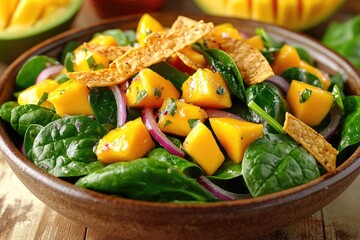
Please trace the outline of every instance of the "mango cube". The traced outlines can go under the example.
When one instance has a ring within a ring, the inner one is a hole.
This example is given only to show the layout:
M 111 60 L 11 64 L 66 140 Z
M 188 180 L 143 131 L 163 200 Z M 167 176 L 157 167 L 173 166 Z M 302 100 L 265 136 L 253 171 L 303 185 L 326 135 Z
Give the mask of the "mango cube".
M 160 109 L 159 116 L 158 125 L 160 129 L 164 132 L 172 134 L 179 136 L 187 136 L 191 130 L 194 125 L 198 122 L 204 122 L 207 117 L 206 112 L 198 106 L 186 103 L 180 100 L 176 100 L 172 98 L 166 98 L 163 104 Z
M 290 106 L 292 112 L 295 117 L 299 119 L 305 123 L 309 126 L 313 127 L 318 125 L 326 116 L 330 110 L 334 101 L 334 97 L 331 93 L 320 88 L 300 81 L 293 80 L 290 85 L 287 95 L 286 99 Z
M 165 31 L 165 29 L 159 21 L 158 21 L 150 15 L 148 14 L 143 14 L 138 23 L 137 29 L 136 34 L 137 32 L 137 38 L 138 42 L 142 45 L 145 44 L 144 40 L 150 33 L 154 32 Z
M 101 139 L 96 149 L 96 155 L 100 161 L 107 164 L 116 162 L 121 161 L 128 161 L 140 158 L 146 155 L 155 145 L 148 131 L 145 126 L 140 117 L 132 121 L 127 122 L 126 124 L 122 126 L 112 130 Z
M 221 165 L 225 159 L 225 158 L 219 147 L 216 142 L 216 141 L 211 132 L 202 122 L 198 122 L 194 127 L 188 135 L 183 143 L 183 147 L 187 154 L 189 154 L 196 163 L 200 165 L 200 166 L 204 171 L 207 175 L 212 175 Z
M 57 114 L 61 116 L 68 115 L 93 115 L 92 109 L 88 100 L 89 95 L 90 91 L 85 84 L 75 80 L 71 79 L 63 83 L 57 88 L 48 94 L 48 101 L 52 103 L 55 108 Z
M 47 80 L 42 81 L 37 84 L 31 86 L 21 92 L 18 97 L 18 101 L 19 105 L 32 104 L 38 104 L 41 99 L 44 95 L 44 94 L 52 92 L 55 89 L 60 85 L 57 81 L 49 79 L 45 79 Z M 51 105 L 48 101 L 44 101 L 41 105 L 45 107 L 50 107 Z
M 243 158 L 244 153 L 247 147 L 258 138 L 263 135 L 263 124 L 258 124 L 226 117 L 221 118 L 210 118 L 209 120 L 212 128 L 217 138 L 231 160 L 236 163 L 240 163 Z
M 152 70 L 148 68 L 143 68 L 138 74 L 132 81 L 129 87 L 126 92 L 126 99 L 128 107 L 146 107 L 159 108 L 163 103 L 165 98 L 169 97 L 171 98 L 178 99 L 180 96 L 180 94 L 173 84 Z
M 188 103 L 192 103 L 201 107 L 208 108 L 226 108 L 231 107 L 232 101 L 231 103 L 230 91 L 225 81 L 219 72 L 214 72 L 209 69 L 199 69 L 183 83 L 182 88 L 183 93 L 182 98 Z

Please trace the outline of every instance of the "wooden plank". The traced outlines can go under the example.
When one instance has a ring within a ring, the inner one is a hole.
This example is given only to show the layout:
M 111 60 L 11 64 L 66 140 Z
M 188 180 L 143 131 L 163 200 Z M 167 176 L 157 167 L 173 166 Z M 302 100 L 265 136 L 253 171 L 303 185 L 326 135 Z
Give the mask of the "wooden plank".
M 336 199 L 328 205 L 323 209 L 323 217 L 325 233 L 325 237 L 330 240 L 335 239 L 343 240 L 360 239 L 360 177 L 358 177 L 348 189 Z
M 0 210 L 0 239 L 4 240 L 17 239 L 84 239 L 86 228 L 69 220 L 47 207 L 28 190 L 12 172 L 12 171 L 3 158 L 2 154 L 0 154 Z

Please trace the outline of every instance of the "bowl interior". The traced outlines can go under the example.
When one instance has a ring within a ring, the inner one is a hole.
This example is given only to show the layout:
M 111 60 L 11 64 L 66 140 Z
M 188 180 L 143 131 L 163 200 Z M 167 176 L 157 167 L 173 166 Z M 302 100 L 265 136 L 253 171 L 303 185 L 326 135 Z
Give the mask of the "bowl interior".
M 230 238 L 241 235 L 253 236 L 273 230 L 290 224 L 317 211 L 334 199 L 351 184 L 360 172 L 360 148 L 332 174 L 328 173 L 313 181 L 295 188 L 257 198 L 218 203 L 194 204 L 153 203 L 126 199 L 103 194 L 89 190 L 79 188 L 65 181 L 50 175 L 37 168 L 19 152 L 21 140 L 17 139 L 6 123 L 2 123 L 0 131 L 0 146 L 10 166 L 23 183 L 40 199 L 49 206 L 70 219 L 93 228 L 130 239 L 151 239 L 152 235 L 161 239 L 182 237 L 214 239 L 219 233 Z M 207 16 L 199 14 L 181 14 L 195 19 L 214 22 L 215 24 L 229 22 L 248 34 L 253 35 L 257 27 L 262 27 L 275 38 L 308 49 L 320 68 L 330 73 L 342 72 L 347 78 L 346 85 L 349 92 L 360 96 L 360 76 L 356 69 L 350 65 L 347 61 L 332 51 L 321 45 L 314 39 L 275 26 L 247 20 Z M 58 56 L 67 42 L 74 40 L 81 42 L 86 41 L 95 33 L 107 29 L 116 28 L 125 29 L 135 29 L 141 15 L 134 15 L 108 20 L 101 23 L 81 29 L 72 30 L 47 40 L 28 51 L 15 60 L 4 74 L 0 82 L 0 103 L 10 99 L 14 90 L 16 74 L 24 62 L 32 56 L 42 54 L 53 56 Z M 165 25 L 170 26 L 180 13 L 153 13 L 152 15 Z M 295 208 L 300 210 L 288 217 L 289 211 L 293 212 Z

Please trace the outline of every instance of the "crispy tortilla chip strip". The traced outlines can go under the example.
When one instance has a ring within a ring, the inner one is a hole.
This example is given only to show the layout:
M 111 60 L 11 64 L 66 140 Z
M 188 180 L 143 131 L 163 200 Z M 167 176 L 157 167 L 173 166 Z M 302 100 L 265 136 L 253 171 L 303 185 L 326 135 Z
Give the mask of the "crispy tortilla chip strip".
M 220 41 L 218 37 L 214 38 L 215 35 L 210 34 L 205 37 L 205 41 L 208 47 L 213 48 L 219 48 L 223 50 L 227 53 L 232 57 L 236 64 L 242 76 L 244 81 L 247 85 L 256 84 L 264 81 L 268 78 L 274 75 L 274 73 L 270 65 L 266 59 L 259 50 L 241 40 L 233 38 L 225 38 Z
M 134 47 L 128 46 L 109 46 L 98 44 L 94 44 L 86 43 L 85 41 L 84 46 L 85 47 L 90 51 L 100 55 L 106 58 L 111 61 L 113 61 L 121 56 L 128 51 Z
M 180 51 L 175 53 L 177 54 L 177 55 L 185 65 L 195 70 L 199 69 L 200 68 L 205 68 L 206 66 L 207 65 L 203 65 L 195 62 L 185 54 Z
M 117 59 L 110 65 L 111 67 L 115 64 L 118 71 L 121 77 L 118 81 L 123 81 L 127 79 L 144 68 L 165 60 L 177 51 L 181 50 L 186 46 L 190 45 L 202 38 L 208 33 L 210 32 L 213 27 L 213 23 L 205 23 L 202 21 L 198 21 L 195 25 L 185 26 L 177 31 L 173 29 L 166 33 L 162 32 L 157 32 L 151 33 L 148 37 L 146 45 L 133 49 L 127 52 L 119 58 Z M 180 25 L 177 21 L 174 26 L 178 26 Z M 179 18 L 179 21 L 185 17 Z
M 199 23 L 195 20 L 191 19 L 184 16 L 179 16 L 175 22 L 172 25 L 168 32 L 168 34 L 171 34 L 179 32 L 183 32 L 183 29 L 186 27 L 190 28 L 194 26 Z
M 79 81 L 83 83 L 90 88 L 95 87 L 101 87 L 115 85 L 120 83 L 122 82 L 118 80 L 122 78 L 121 77 L 118 72 L 115 68 L 108 68 L 110 69 L 106 69 L 95 71 L 73 72 L 71 72 L 67 73 L 67 76 L 72 79 Z M 127 79 L 123 79 L 124 82 Z
M 331 144 L 326 141 L 323 136 L 322 136 L 313 129 L 289 113 L 286 113 L 286 117 L 283 129 L 297 142 L 303 146 L 328 172 L 333 172 L 336 168 L 336 157 L 338 153 L 336 149 L 331 146 Z

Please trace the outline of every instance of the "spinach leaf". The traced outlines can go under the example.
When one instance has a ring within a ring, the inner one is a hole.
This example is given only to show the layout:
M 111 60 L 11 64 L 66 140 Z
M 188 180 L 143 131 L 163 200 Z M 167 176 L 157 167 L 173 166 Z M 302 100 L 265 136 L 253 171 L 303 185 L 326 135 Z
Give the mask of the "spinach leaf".
M 75 55 L 73 52 L 67 52 L 65 57 L 64 60 L 64 66 L 68 72 L 73 72 L 75 71 L 73 63 L 74 63 Z
M 123 31 L 123 32 L 127 38 L 128 42 L 130 46 L 135 46 L 133 45 L 137 42 L 136 37 L 136 32 L 137 31 L 131 29 L 127 30 Z
M 341 131 L 341 139 L 338 148 L 339 152 L 342 152 L 344 150 L 349 147 L 358 147 L 360 143 L 360 96 L 349 96 L 345 98 L 344 97 L 343 101 L 345 112 L 344 120 Z
M 30 160 L 32 160 L 32 149 L 34 141 L 36 137 L 40 131 L 43 127 L 42 125 L 36 124 L 30 124 L 27 129 L 24 136 L 24 152 L 26 157 Z
M 127 198 L 143 200 L 163 202 L 176 201 L 193 201 L 200 202 L 215 201 L 217 200 L 195 180 L 187 176 L 171 165 L 165 162 L 157 160 L 153 158 L 144 158 L 126 162 L 119 162 L 111 164 L 99 170 L 79 179 L 76 183 L 77 186 L 91 189 L 102 192 L 119 195 Z
M 15 108 L 11 111 L 11 117 L 10 122 L 12 126 L 20 135 L 24 136 L 25 132 L 30 124 L 38 124 L 44 126 L 53 121 L 61 117 L 52 110 L 38 105 L 31 104 L 27 104 L 25 105 L 21 105 Z
M 15 101 L 9 101 L 4 103 L 3 103 L 0 108 L 0 116 L 4 121 L 9 122 L 10 122 L 11 118 L 11 111 L 15 108 L 19 106 L 19 104 Z
M 127 36 L 119 29 L 109 29 L 104 31 L 103 30 L 102 34 L 114 37 L 114 38 L 120 46 L 125 46 L 130 45 L 128 41 Z
M 327 29 L 322 39 L 322 43 L 327 46 L 333 49 L 346 58 L 351 62 L 358 68 L 360 68 L 360 50 L 359 52 L 360 46 L 360 16 L 358 15 L 342 23 L 332 23 Z
M 90 104 L 96 120 L 100 123 L 103 124 L 110 124 L 114 126 L 116 126 L 117 122 L 117 107 L 114 95 L 110 89 L 106 87 L 98 87 L 96 88 L 92 88 L 90 92 L 89 99 Z
M 290 84 L 292 80 L 296 80 L 315 86 L 322 88 L 322 85 L 318 78 L 314 75 L 308 72 L 304 69 L 295 67 L 293 67 L 285 70 L 281 75 L 284 79 L 286 79 Z
M 296 50 L 300 58 L 301 59 L 309 64 L 309 65 L 314 66 L 314 60 L 311 56 L 307 50 L 301 47 L 295 47 Z
M 262 50 L 261 51 L 263 55 L 267 60 L 270 64 L 271 63 L 273 62 L 275 58 L 275 54 L 282 48 L 283 45 L 284 44 L 279 42 L 266 33 L 266 31 L 262 28 L 258 28 L 255 30 L 257 35 L 260 37 L 264 45 L 264 49 Z
M 26 61 L 19 71 L 16 77 L 16 85 L 17 89 L 22 90 L 27 88 L 35 84 L 36 79 L 40 72 L 48 66 L 50 65 L 54 65 L 59 63 L 56 59 L 52 58 L 43 55 L 40 55 L 32 57 Z
M 69 41 L 65 46 L 62 51 L 60 60 L 63 64 L 65 61 L 65 60 L 67 53 L 72 52 L 81 44 L 75 41 Z
M 285 120 L 285 114 L 289 109 L 288 105 L 281 92 L 276 86 L 267 82 L 263 82 L 255 85 L 252 85 L 246 89 L 246 94 L 248 102 L 249 103 L 253 101 L 262 109 L 269 115 L 282 125 Z M 277 131 L 272 127 L 257 114 L 251 110 L 248 119 L 253 122 L 264 122 L 264 132 L 276 133 Z
M 233 59 L 225 52 L 219 49 L 206 49 L 205 50 L 203 46 L 201 51 L 202 51 L 208 63 L 213 66 L 215 70 L 220 72 L 230 89 L 233 94 L 243 102 L 245 103 L 246 101 L 245 93 L 245 89 L 241 74 Z
M 149 152 L 148 157 L 148 158 L 152 158 L 156 160 L 165 162 L 171 165 L 179 171 L 193 178 L 199 177 L 203 174 L 202 169 L 196 164 L 180 157 L 173 155 L 163 148 L 156 148 Z
M 104 167 L 97 159 L 97 157 L 94 151 L 94 147 L 98 142 L 106 133 L 106 131 L 101 124 L 94 120 L 85 116 L 72 116 L 59 119 L 50 123 L 40 130 L 33 143 L 32 154 L 33 162 L 39 167 L 45 170 L 51 174 L 58 177 L 69 177 L 86 175 L 95 170 Z
M 149 68 L 163 77 L 173 83 L 177 90 L 181 92 L 181 88 L 183 83 L 188 79 L 189 75 L 182 72 L 178 70 L 166 61 L 162 61 L 151 66 Z
M 306 150 L 301 147 L 291 138 L 287 135 L 266 134 L 248 146 L 245 152 L 243 162 L 243 174 L 245 182 L 252 196 L 255 197 L 291 188 L 308 182 L 320 176 L 319 167 L 318 169 L 317 163 L 313 156 L 309 154 Z

